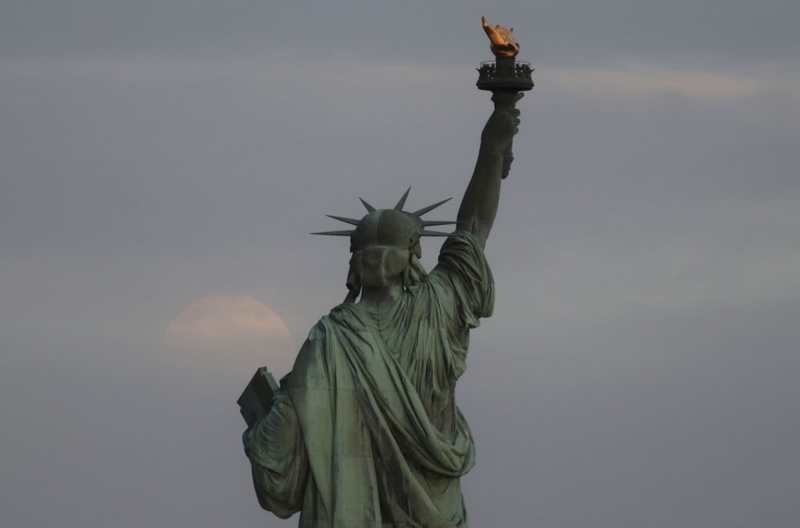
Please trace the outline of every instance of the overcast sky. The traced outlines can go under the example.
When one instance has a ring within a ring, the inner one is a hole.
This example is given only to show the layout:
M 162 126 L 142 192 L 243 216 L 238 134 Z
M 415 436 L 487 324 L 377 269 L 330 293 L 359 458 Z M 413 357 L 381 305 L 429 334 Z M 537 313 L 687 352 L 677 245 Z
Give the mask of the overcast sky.
M 344 298 L 349 247 L 344 239 L 307 236 L 309 232 L 341 228 L 324 214 L 358 216 L 361 196 L 378 207 L 392 206 L 409 185 L 411 210 L 454 195 L 431 219 L 453 219 L 476 157 L 480 131 L 492 108 L 488 94 L 475 89 L 476 65 L 491 58 L 479 17 L 515 28 L 523 59 L 533 63 L 536 88 L 520 102 L 522 122 L 497 221 L 487 247 L 498 288 L 496 314 L 472 334 L 468 373 L 459 381 L 458 400 L 476 435 L 479 462 L 463 482 L 472 526 L 564 528 L 779 528 L 800 526 L 800 4 L 794 0 L 627 0 L 295 2 L 182 0 L 6 0 L 0 7 L 0 522 L 10 528 L 73 527 L 291 527 L 258 507 L 239 439 L 244 426 L 234 402 L 257 366 L 268 364 L 280 374 L 289 351 L 254 350 L 234 336 L 218 350 L 165 347 L 167 327 L 187 306 L 210 295 L 248 296 L 270 307 L 283 318 L 297 347 L 316 320 Z M 423 264 L 432 267 L 439 247 L 435 240 L 423 245 Z

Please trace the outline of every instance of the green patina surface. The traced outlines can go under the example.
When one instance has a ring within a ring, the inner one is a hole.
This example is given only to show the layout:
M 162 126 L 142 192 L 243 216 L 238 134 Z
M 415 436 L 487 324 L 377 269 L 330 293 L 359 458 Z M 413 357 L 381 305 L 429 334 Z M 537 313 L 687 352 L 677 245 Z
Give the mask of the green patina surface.
M 300 512 L 300 527 L 366 528 L 395 527 L 466 528 L 469 524 L 459 481 L 475 463 L 475 446 L 466 420 L 456 405 L 454 394 L 457 380 L 465 372 L 470 331 L 491 314 L 494 303 L 494 282 L 483 251 L 497 212 L 501 183 L 510 165 L 512 140 L 517 131 L 519 111 L 514 107 L 522 95 L 498 89 L 493 95 L 494 111 L 483 129 L 477 162 L 459 209 L 455 230 L 443 244 L 436 267 L 428 274 L 420 265 L 420 237 L 437 234 L 426 229 L 446 222 L 423 221 L 420 217 L 438 204 L 411 213 L 402 211 L 408 192 L 393 209 L 378 210 L 362 200 L 369 212 L 363 219 L 332 217 L 356 227 L 351 230 L 320 233 L 350 237 L 351 257 L 346 302 L 336 307 L 311 330 L 292 369 L 271 401 L 245 403 L 272 397 L 272 390 L 252 383 L 240 400 L 249 426 L 243 437 L 246 453 L 251 462 L 253 482 L 261 506 L 284 518 Z

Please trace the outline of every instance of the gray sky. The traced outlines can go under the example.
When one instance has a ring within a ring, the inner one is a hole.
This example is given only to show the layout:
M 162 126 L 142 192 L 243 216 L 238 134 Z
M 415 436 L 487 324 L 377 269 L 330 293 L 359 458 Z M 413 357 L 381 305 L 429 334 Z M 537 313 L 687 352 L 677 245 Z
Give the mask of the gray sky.
M 452 219 L 472 169 L 481 128 L 491 109 L 488 95 L 475 89 L 477 63 L 490 57 L 479 16 L 512 27 L 522 44 L 521 59 L 533 62 L 537 87 L 519 103 L 523 121 L 488 252 L 498 285 L 497 313 L 473 333 L 468 370 L 457 395 L 478 443 L 478 466 L 463 480 L 472 525 L 559 528 L 786 527 L 800 524 L 800 324 L 800 2 L 771 0 L 478 2 L 337 2 L 10 0 L 0 6 L 0 509 L 3 527 L 205 527 L 292 526 L 259 509 L 251 488 L 235 400 L 256 367 L 282 360 L 231 342 L 230 349 L 178 351 L 161 345 L 170 322 L 189 305 L 209 295 L 245 295 L 280 313 L 298 345 L 318 318 L 343 299 L 348 253 L 343 239 L 308 237 L 310 231 L 339 228 L 323 214 L 359 215 L 358 195 L 378 206 L 392 205 L 411 184 L 410 209 L 454 195 L 436 218 Z M 425 264 L 434 264 L 436 241 L 423 246 Z

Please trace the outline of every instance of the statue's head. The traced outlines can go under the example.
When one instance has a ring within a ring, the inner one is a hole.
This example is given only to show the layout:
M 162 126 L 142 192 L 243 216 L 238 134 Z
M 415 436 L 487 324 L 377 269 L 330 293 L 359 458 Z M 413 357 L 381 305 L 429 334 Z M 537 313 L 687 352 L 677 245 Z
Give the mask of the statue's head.
M 357 284 L 364 287 L 383 288 L 393 282 L 401 281 L 405 284 L 413 255 L 417 259 L 421 257 L 421 251 L 419 240 L 423 228 L 421 220 L 405 212 L 390 209 L 372 211 L 359 221 L 351 236 L 351 250 L 350 270 L 348 276 L 348 289 Z
M 419 260 L 421 256 L 420 236 L 447 236 L 448 233 L 435 232 L 427 230 L 426 226 L 452 224 L 454 222 L 424 221 L 420 217 L 448 200 L 442 201 L 412 213 L 402 210 L 409 191 L 408 190 L 393 209 L 376 209 L 362 200 L 369 213 L 360 220 L 327 215 L 335 219 L 355 226 L 354 230 L 324 232 L 315 234 L 350 236 L 350 250 L 352 254 L 347 280 L 348 294 L 346 302 L 354 302 L 362 287 L 373 288 L 384 288 L 395 282 L 400 283 L 406 288 L 413 288 L 426 274 Z

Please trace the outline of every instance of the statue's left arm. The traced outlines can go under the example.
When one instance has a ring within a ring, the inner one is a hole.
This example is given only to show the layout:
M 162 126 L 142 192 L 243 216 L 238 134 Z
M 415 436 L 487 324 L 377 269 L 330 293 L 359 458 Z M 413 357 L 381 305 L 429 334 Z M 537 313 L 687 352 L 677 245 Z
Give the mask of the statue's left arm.
M 518 129 L 520 111 L 514 106 L 523 94 L 505 93 L 495 93 L 492 98 L 495 104 L 494 111 L 483 129 L 479 153 L 474 172 L 466 191 L 459 210 L 457 220 L 457 229 L 469 232 L 474 236 L 481 248 L 485 247 L 486 240 L 494 222 L 498 208 L 501 180 L 506 176 L 503 174 L 505 157 L 511 154 L 507 150 Z
M 306 481 L 309 473 L 308 458 L 293 403 L 286 393 L 280 392 L 273 398 L 272 407 L 268 415 L 246 430 L 243 436 L 245 452 L 250 460 L 253 483 L 259 503 L 264 509 L 271 511 L 281 518 L 287 518 L 300 510 L 302 506 Z

